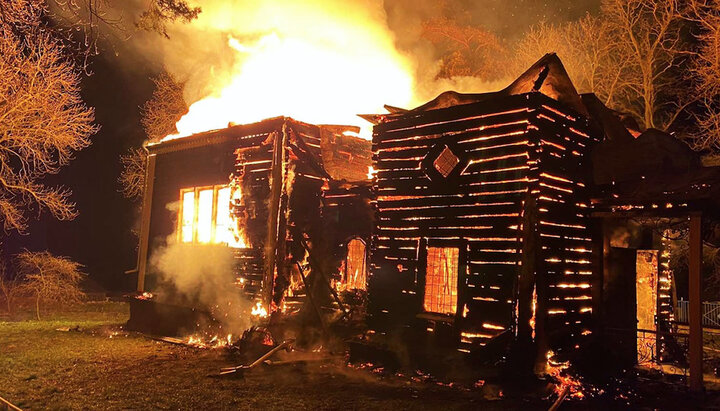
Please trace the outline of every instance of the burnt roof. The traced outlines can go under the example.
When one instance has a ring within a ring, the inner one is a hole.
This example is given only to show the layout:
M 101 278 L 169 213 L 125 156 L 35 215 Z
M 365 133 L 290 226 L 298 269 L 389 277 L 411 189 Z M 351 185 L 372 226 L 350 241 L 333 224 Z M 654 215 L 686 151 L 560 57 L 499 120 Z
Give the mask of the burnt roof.
M 375 124 L 385 120 L 409 114 L 445 108 L 460 105 L 490 101 L 509 96 L 538 92 L 558 101 L 567 107 L 588 118 L 588 112 L 572 82 L 559 57 L 554 53 L 549 53 L 542 57 L 508 86 L 500 91 L 481 93 L 461 93 L 454 91 L 443 92 L 434 99 L 422 105 L 410 110 L 405 110 L 390 106 L 384 106 L 391 114 L 375 115 L 359 115 L 363 118 Z
M 366 179 L 368 167 L 372 164 L 371 142 L 351 135 L 346 135 L 346 132 L 359 132 L 358 126 L 332 125 L 317 125 L 301 122 L 290 117 L 280 116 L 253 123 L 227 126 L 227 128 L 207 131 L 148 145 L 148 153 L 161 155 L 167 153 L 193 149 L 213 145 L 230 145 L 236 149 L 245 149 L 273 143 L 266 138 L 272 133 L 280 131 L 286 124 L 292 130 L 291 137 L 298 146 L 305 148 L 297 153 L 298 158 L 330 177 L 337 180 L 358 181 Z
M 414 112 L 425 111 L 462 104 L 467 104 L 490 100 L 506 96 L 524 94 L 534 92 L 539 92 L 560 102 L 579 113 L 587 116 L 587 111 L 581 100 L 580 96 L 574 86 L 561 61 L 555 53 L 549 53 L 544 56 L 522 74 L 506 88 L 496 92 L 473 94 L 463 94 L 452 91 L 444 92 L 434 99 L 410 111 Z
M 567 108 L 587 118 L 600 141 L 592 150 L 591 159 L 595 187 L 613 185 L 613 190 L 599 189 L 595 190 L 598 200 L 610 203 L 641 201 L 677 201 L 685 198 L 720 205 L 720 167 L 703 167 L 698 153 L 694 151 L 684 142 L 672 135 L 657 129 L 640 130 L 635 120 L 629 115 L 610 109 L 593 93 L 579 95 L 559 57 L 551 52 L 541 58 L 507 87 L 495 92 L 473 94 L 450 91 L 445 92 L 428 102 L 409 111 L 387 106 L 388 114 L 361 116 L 375 124 L 395 120 L 418 113 L 461 105 L 483 102 L 490 103 L 510 96 L 535 93 L 540 93 L 557 101 Z

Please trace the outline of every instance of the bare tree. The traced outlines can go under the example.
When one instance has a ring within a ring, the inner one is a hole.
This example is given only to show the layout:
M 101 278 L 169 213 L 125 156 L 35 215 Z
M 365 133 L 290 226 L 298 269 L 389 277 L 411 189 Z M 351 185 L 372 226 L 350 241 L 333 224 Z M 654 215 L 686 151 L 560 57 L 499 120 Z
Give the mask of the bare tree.
M 163 73 L 153 79 L 155 86 L 152 98 L 143 105 L 141 121 L 145 130 L 149 142 L 156 142 L 168 135 L 177 133 L 176 123 L 189 110 L 183 96 L 184 83 L 177 81 L 171 74 Z M 142 195 L 145 180 L 146 156 L 145 150 L 140 148 L 132 148 L 120 158 L 123 168 L 118 180 L 122 191 L 126 198 L 137 199 Z
M 691 68 L 694 79 L 694 93 L 700 98 L 702 103 L 700 108 L 694 116 L 696 121 L 696 128 L 691 132 L 689 137 L 694 147 L 699 150 L 707 150 L 720 151 L 720 4 L 714 1 L 704 0 L 690 0 L 687 14 L 687 18 L 698 26 L 699 32 L 696 36 L 698 43 L 698 47 Z
M 117 40 L 125 40 L 132 36 L 132 25 L 127 24 L 134 22 L 134 26 L 143 30 L 155 32 L 167 37 L 167 24 L 177 21 L 189 22 L 197 18 L 202 8 L 189 6 L 186 0 L 143 0 L 138 4 L 134 2 L 103 0 L 29 0 L 30 2 L 42 4 L 48 12 L 49 17 L 57 24 L 53 25 L 55 33 L 64 39 L 67 46 L 73 50 L 83 68 L 87 68 L 90 57 L 99 54 L 101 40 Z M 125 15 L 131 15 L 129 21 L 125 20 Z
M 503 73 L 503 57 L 505 53 L 505 49 L 497 36 L 490 32 L 479 27 L 460 23 L 456 20 L 445 17 L 441 17 L 423 22 L 423 36 L 442 50 L 441 65 L 437 78 L 449 78 L 461 76 L 469 76 L 482 78 L 488 80 L 496 79 Z
M 516 75 L 528 67 L 546 53 L 555 52 L 561 59 L 572 80 L 580 92 L 593 92 L 603 99 L 606 105 L 614 106 L 616 93 L 621 86 L 622 73 L 627 61 L 619 59 L 613 51 L 616 46 L 608 24 L 603 18 L 587 15 L 579 20 L 562 24 L 550 24 L 542 22 L 530 28 L 514 45 L 508 68 L 513 71 L 512 75 Z
M 12 309 L 15 300 L 21 292 L 21 284 L 20 277 L 16 275 L 13 275 L 8 271 L 4 261 L 0 261 L 0 291 L 5 301 L 7 312 L 12 315 Z
M 146 10 L 140 16 L 136 24 L 140 28 L 162 34 L 167 38 L 169 38 L 167 31 L 167 24 L 174 21 L 189 22 L 197 18 L 201 11 L 201 7 L 190 7 L 185 0 L 151 0 Z
M 668 129 L 692 100 L 690 94 L 683 92 L 682 81 L 682 66 L 687 62 L 688 50 L 683 42 L 681 30 L 684 22 L 680 0 L 603 0 L 602 5 L 603 17 L 609 25 L 614 46 L 613 53 L 627 62 L 622 73 L 624 83 L 618 93 L 618 104 L 622 110 L 632 113 L 639 119 L 646 128 Z
M 179 81 L 174 77 L 167 73 L 163 73 L 152 79 L 155 85 L 155 89 L 151 99 L 144 104 L 142 108 L 142 123 L 149 141 L 154 142 L 161 140 L 164 137 L 171 134 L 177 133 L 176 124 L 184 114 L 188 113 L 188 106 L 184 99 L 183 94 L 185 83 Z
M 11 7 L 0 13 L 0 219 L 6 232 L 12 230 L 24 232 L 30 212 L 48 209 L 57 219 L 68 220 L 76 216 L 74 205 L 69 199 L 70 191 L 61 187 L 48 187 L 41 182 L 43 177 L 56 173 L 73 158 L 73 153 L 90 145 L 90 136 L 96 132 L 93 110 L 85 106 L 80 95 L 80 74 L 77 67 L 66 55 L 64 45 L 43 22 L 44 8 L 32 2 L 22 5 L 20 0 L 10 0 Z
M 122 170 L 118 180 L 123 193 L 126 198 L 137 200 L 142 196 L 144 190 L 147 154 L 143 148 L 131 148 L 128 152 L 120 157 L 122 166 Z
M 22 279 L 22 290 L 33 297 L 35 301 L 36 317 L 40 321 L 40 303 L 51 302 L 61 304 L 78 303 L 84 296 L 79 285 L 84 275 L 81 271 L 82 265 L 73 261 L 66 257 L 54 256 L 48 252 L 33 252 L 25 251 L 16 256 L 16 267 L 17 273 Z
M 163 73 L 153 79 L 155 86 L 152 98 L 145 103 L 142 108 L 142 117 L 141 121 L 145 130 L 149 142 L 157 142 L 167 135 L 177 133 L 176 123 L 189 110 L 183 96 L 184 82 L 179 82 L 171 74 Z M 125 197 L 137 201 L 142 197 L 145 181 L 147 154 L 143 148 L 131 148 L 128 152 L 120 157 L 122 169 L 118 182 Z M 137 227 L 130 230 L 137 235 Z

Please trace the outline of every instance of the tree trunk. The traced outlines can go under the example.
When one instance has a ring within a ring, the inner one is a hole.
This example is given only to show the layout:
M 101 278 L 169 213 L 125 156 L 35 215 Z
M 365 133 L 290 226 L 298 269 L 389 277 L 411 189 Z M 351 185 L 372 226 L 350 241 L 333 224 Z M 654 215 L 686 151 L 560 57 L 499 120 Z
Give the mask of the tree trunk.
M 38 295 L 36 298 L 36 316 L 38 321 L 40 321 L 40 309 L 39 302 L 40 298 Z

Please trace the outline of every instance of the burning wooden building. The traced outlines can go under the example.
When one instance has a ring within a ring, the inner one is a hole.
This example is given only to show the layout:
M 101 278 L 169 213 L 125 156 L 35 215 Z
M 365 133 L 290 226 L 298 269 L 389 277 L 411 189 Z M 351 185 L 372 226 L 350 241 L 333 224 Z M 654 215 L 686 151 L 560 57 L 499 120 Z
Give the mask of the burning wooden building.
M 246 125 L 232 125 L 227 128 L 169 140 L 148 146 L 147 179 L 141 225 L 137 288 L 140 292 L 154 290 L 158 272 L 152 263 L 154 250 L 171 243 L 204 245 L 218 244 L 234 248 L 237 291 L 257 301 L 264 311 L 297 300 L 304 292 L 305 270 L 312 270 L 335 288 L 364 288 L 366 244 L 371 230 L 367 173 L 371 163 L 370 142 L 351 135 L 359 130 L 355 127 L 310 125 L 284 116 Z
M 456 342 L 457 351 L 469 353 L 500 341 L 535 340 L 544 350 L 572 349 L 591 333 L 591 313 L 592 237 L 589 229 L 588 152 L 599 137 L 592 128 L 581 100 L 558 59 L 553 54 L 540 61 L 502 92 L 482 94 L 444 93 L 431 102 L 410 111 L 392 109 L 391 114 L 367 117 L 375 122 L 373 148 L 375 162 L 376 226 L 372 241 L 369 313 L 372 327 L 377 333 L 403 333 L 415 340 Z
M 669 220 L 690 217 L 691 263 L 691 343 L 695 376 L 698 369 L 699 268 L 701 221 L 718 221 L 720 167 L 702 167 L 698 156 L 675 138 L 656 130 L 634 131 L 592 94 L 579 95 L 556 55 L 550 54 L 541 59 L 504 90 L 481 94 L 445 93 L 412 111 L 388 106 L 388 114 L 362 116 L 375 124 L 372 143 L 347 135 L 350 127 L 310 125 L 282 117 L 171 140 L 149 146 L 148 171 L 140 237 L 138 291 L 152 289 L 155 272 L 150 263 L 153 250 L 167 241 L 202 245 L 220 242 L 234 249 L 237 289 L 270 310 L 307 299 L 314 307 L 321 323 L 323 316 L 309 293 L 307 270 L 313 274 L 342 307 L 338 291 L 368 288 L 368 334 L 391 344 L 402 342 L 407 347 L 451 348 L 456 355 L 485 359 L 513 358 L 542 371 L 551 352 L 569 357 L 592 345 L 617 354 L 633 363 L 641 355 L 638 334 L 645 326 L 657 336 L 669 331 L 672 318 L 671 277 L 661 239 L 632 240 L 623 252 L 611 240 L 613 230 L 638 225 L 627 216 Z M 669 338 L 657 337 L 649 355 L 660 358 Z
M 480 94 L 443 93 L 431 102 L 409 111 L 388 106 L 389 114 L 364 116 L 374 122 L 373 151 L 376 173 L 372 186 L 376 197 L 375 228 L 372 239 L 369 290 L 369 323 L 374 333 L 392 341 L 424 342 L 428 347 L 449 346 L 472 357 L 534 357 L 535 369 L 543 369 L 549 352 L 573 355 L 590 342 L 600 343 L 607 352 L 629 352 L 630 362 L 636 361 L 640 344 L 636 332 L 645 326 L 657 334 L 667 330 L 673 315 L 666 256 L 660 247 L 632 250 L 632 260 L 621 266 L 610 258 L 609 221 L 628 226 L 622 215 L 639 207 L 674 207 L 674 215 L 686 216 L 693 210 L 711 215 L 715 183 L 720 177 L 718 168 L 699 167 L 699 157 L 682 142 L 658 130 L 648 130 L 636 139 L 616 113 L 604 106 L 593 94 L 578 94 L 556 55 L 546 55 L 503 91 Z M 626 327 L 625 338 L 609 337 L 607 332 L 620 326 Z M 684 177 L 673 177 L 662 170 L 670 168 Z

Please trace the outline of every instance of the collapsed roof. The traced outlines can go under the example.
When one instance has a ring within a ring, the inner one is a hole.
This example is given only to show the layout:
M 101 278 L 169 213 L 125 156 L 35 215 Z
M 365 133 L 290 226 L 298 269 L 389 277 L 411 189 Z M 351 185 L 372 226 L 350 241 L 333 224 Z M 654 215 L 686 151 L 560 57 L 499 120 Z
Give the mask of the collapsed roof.
M 595 186 L 613 185 L 615 194 L 624 193 L 625 198 L 619 201 L 661 201 L 672 198 L 685 198 L 720 203 L 720 167 L 703 167 L 698 153 L 694 151 L 685 143 L 672 135 L 657 129 L 648 129 L 641 132 L 631 117 L 608 108 L 592 93 L 579 95 L 559 57 L 552 52 L 541 58 L 507 87 L 499 91 L 475 94 L 469 94 L 447 91 L 421 106 L 408 110 L 385 106 L 390 113 L 375 115 L 362 115 L 365 119 L 376 124 L 401 116 L 411 116 L 415 113 L 480 102 L 488 102 L 509 96 L 533 93 L 540 93 L 556 100 L 586 118 L 601 138 L 601 142 L 592 149 L 592 173 Z
M 152 144 L 147 147 L 149 152 L 158 154 L 168 152 L 186 150 L 197 147 L 236 142 L 236 148 L 245 148 L 267 144 L 267 136 L 273 132 L 279 132 L 285 127 L 289 133 L 290 141 L 295 148 L 292 154 L 317 170 L 320 174 L 335 180 L 344 180 L 352 183 L 367 180 L 368 167 L 372 164 L 371 153 L 371 142 L 348 134 L 357 133 L 360 129 L 355 126 L 333 125 L 314 125 L 298 121 L 288 117 L 279 116 L 254 123 L 239 125 L 232 125 L 224 129 L 214 130 Z

